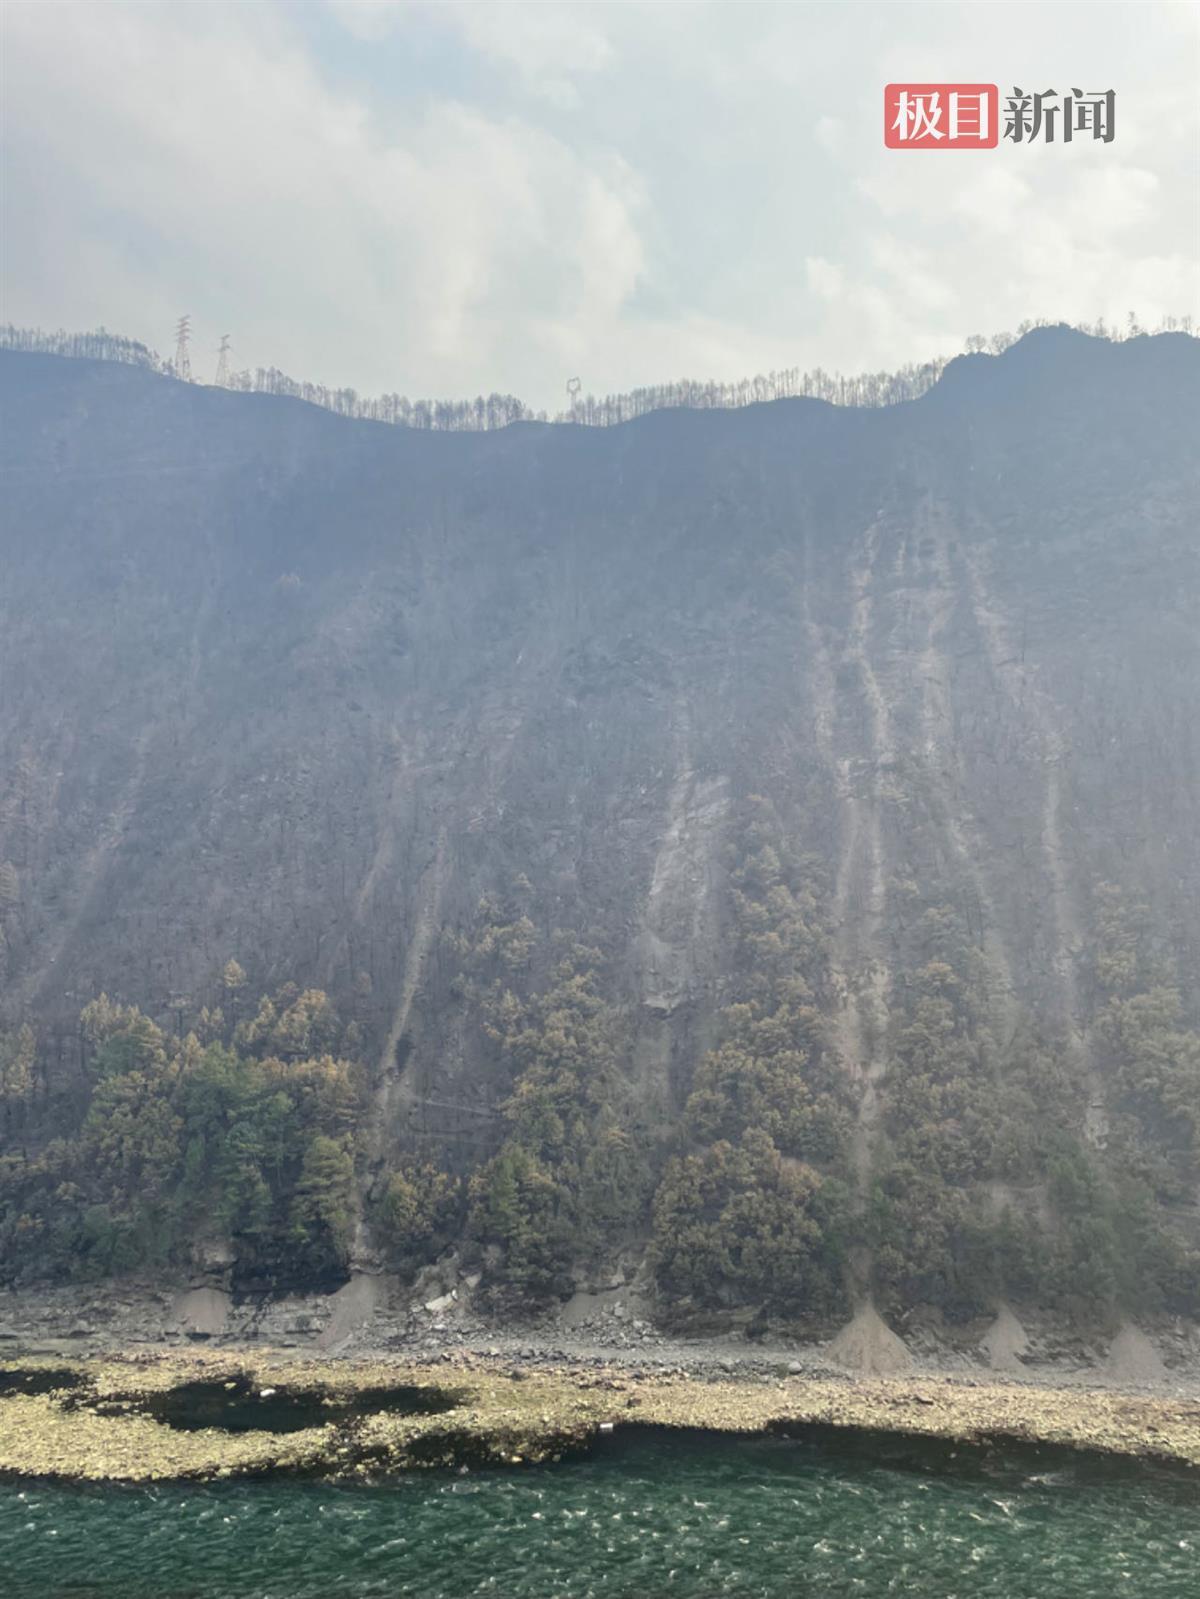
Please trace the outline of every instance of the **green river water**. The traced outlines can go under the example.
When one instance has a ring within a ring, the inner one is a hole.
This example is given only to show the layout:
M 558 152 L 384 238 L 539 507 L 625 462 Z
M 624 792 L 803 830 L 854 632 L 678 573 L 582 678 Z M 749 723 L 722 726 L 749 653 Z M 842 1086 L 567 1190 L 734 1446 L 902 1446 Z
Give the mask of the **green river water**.
M 728 1595 L 823 1599 L 901 1595 L 955 1599 L 1197 1599 L 1200 1594 L 1200 1488 L 1195 1481 L 1146 1468 L 1047 1451 L 973 1452 L 870 1438 L 854 1443 L 650 1435 L 610 1439 L 589 1459 L 515 1471 L 412 1475 L 368 1487 L 289 1481 L 148 1488 L 77 1488 L 0 1484 L 0 1595 L 7 1599 L 328 1599 L 378 1595 L 446 1599 L 489 1594 L 501 1599 L 651 1599 L 658 1594 L 704 1599 Z

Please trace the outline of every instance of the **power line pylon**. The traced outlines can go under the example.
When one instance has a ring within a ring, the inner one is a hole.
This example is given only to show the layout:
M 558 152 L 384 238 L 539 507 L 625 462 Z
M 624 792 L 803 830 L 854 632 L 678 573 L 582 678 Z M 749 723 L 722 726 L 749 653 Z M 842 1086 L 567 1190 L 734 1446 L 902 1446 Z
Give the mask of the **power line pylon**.
M 188 345 L 190 337 L 190 315 L 184 315 L 178 319 L 176 333 L 175 376 L 183 381 L 192 382 L 192 377 Z
M 221 336 L 219 348 L 215 379 L 215 386 L 227 387 L 229 383 L 229 360 L 230 336 L 226 334 Z

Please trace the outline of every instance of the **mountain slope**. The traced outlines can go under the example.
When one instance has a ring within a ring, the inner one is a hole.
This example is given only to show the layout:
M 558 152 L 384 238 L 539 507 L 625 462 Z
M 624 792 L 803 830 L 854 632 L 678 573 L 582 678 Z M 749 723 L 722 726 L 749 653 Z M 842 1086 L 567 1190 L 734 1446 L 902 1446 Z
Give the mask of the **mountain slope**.
M 98 993 L 143 1006 L 168 1033 L 196 1032 L 287 1064 L 279 1037 L 249 1028 L 259 993 L 324 990 L 339 1014 L 324 1046 L 355 1059 L 354 1211 L 359 1251 L 415 1260 L 455 1235 L 470 1238 L 498 1291 L 565 1293 L 573 1272 L 647 1244 L 665 1303 L 691 1310 L 833 1317 L 855 1300 L 968 1314 L 1001 1297 L 1095 1307 L 1144 1297 L 1189 1313 L 1200 1304 L 1196 1175 L 1200 800 L 1197 344 L 1178 334 L 1110 343 L 1045 328 L 996 357 L 963 357 L 922 400 L 875 411 L 788 400 L 734 412 L 662 412 L 611 430 L 520 423 L 495 434 L 428 434 L 345 420 L 293 401 L 184 386 L 136 368 L 1 352 L 4 592 L 0 596 L 0 807 L 5 1025 L 34 1028 L 38 1086 L 7 1126 L 31 1162 L 52 1133 L 82 1128 L 78 1169 L 117 1218 L 131 1207 L 87 1162 L 95 1064 L 76 1017 Z M 458 1194 L 431 1216 L 430 1169 Z M 231 956 L 249 976 L 244 990 L 222 980 Z

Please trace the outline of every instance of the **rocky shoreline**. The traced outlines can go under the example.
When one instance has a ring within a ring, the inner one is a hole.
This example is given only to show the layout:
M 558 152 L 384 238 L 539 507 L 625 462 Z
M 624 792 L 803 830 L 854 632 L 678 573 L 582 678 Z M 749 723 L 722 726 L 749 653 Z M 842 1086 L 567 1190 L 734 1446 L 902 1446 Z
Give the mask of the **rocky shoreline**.
M 630 1427 L 661 1427 L 725 1433 L 809 1433 L 818 1429 L 947 1441 L 967 1448 L 1017 1443 L 1059 1446 L 1200 1469 L 1200 1399 L 929 1375 L 862 1379 L 806 1375 L 790 1363 L 756 1371 L 634 1366 L 606 1360 L 523 1359 L 446 1349 L 437 1361 L 332 1358 L 282 1350 L 141 1349 L 91 1360 L 67 1360 L 52 1355 L 9 1357 L 0 1373 L 0 1476 L 79 1482 L 143 1482 L 292 1474 L 367 1479 L 414 1468 L 512 1466 L 551 1461 L 588 1449 L 607 1434 Z
M 119 1284 L 7 1294 L 0 1299 L 0 1474 L 79 1481 L 144 1481 L 287 1473 L 364 1477 L 422 1466 L 519 1465 L 588 1449 L 609 1430 L 650 1426 L 750 1433 L 826 1428 L 947 1440 L 966 1446 L 994 1440 L 1051 1444 L 1200 1467 L 1200 1338 L 1190 1325 L 1123 1326 L 1092 1338 L 1017 1318 L 1011 1310 L 953 1340 L 909 1327 L 903 1340 L 868 1307 L 824 1344 L 783 1336 L 750 1339 L 736 1329 L 685 1338 L 654 1325 L 650 1307 L 621 1286 L 580 1296 L 552 1318 L 499 1328 L 475 1310 L 470 1279 L 401 1284 L 382 1276 L 359 1275 L 334 1294 L 238 1303 L 214 1284 Z M 164 1421 L 159 1400 L 205 1389 L 211 1426 Z M 233 1428 L 225 1414 L 241 1406 L 242 1422 Z
M 658 1324 L 652 1299 L 627 1282 L 581 1292 L 556 1311 L 531 1320 L 499 1322 L 476 1304 L 476 1277 L 433 1267 L 412 1284 L 380 1274 L 357 1274 L 336 1292 L 237 1301 L 217 1278 L 172 1284 L 124 1282 L 0 1293 L 0 1352 L 61 1354 L 89 1358 L 138 1349 L 274 1349 L 317 1357 L 367 1359 L 399 1357 L 418 1364 L 460 1354 L 546 1364 L 604 1363 L 717 1376 L 789 1374 L 834 1379 L 911 1375 L 1183 1397 L 1200 1397 L 1200 1327 L 1171 1319 L 1083 1331 L 1003 1305 L 992 1319 L 959 1329 L 910 1322 L 899 1336 L 869 1305 L 823 1340 L 778 1332 L 753 1339 L 736 1325 L 682 1333 Z

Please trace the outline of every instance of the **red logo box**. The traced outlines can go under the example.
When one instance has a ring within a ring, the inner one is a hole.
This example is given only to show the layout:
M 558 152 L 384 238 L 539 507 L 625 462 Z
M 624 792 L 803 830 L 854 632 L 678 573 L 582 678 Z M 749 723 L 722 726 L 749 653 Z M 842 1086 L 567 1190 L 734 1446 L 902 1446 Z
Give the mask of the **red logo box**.
M 893 149 L 975 149 L 995 148 L 999 141 L 997 85 L 975 83 L 927 84 L 887 84 L 884 91 L 884 131 L 886 148 Z

